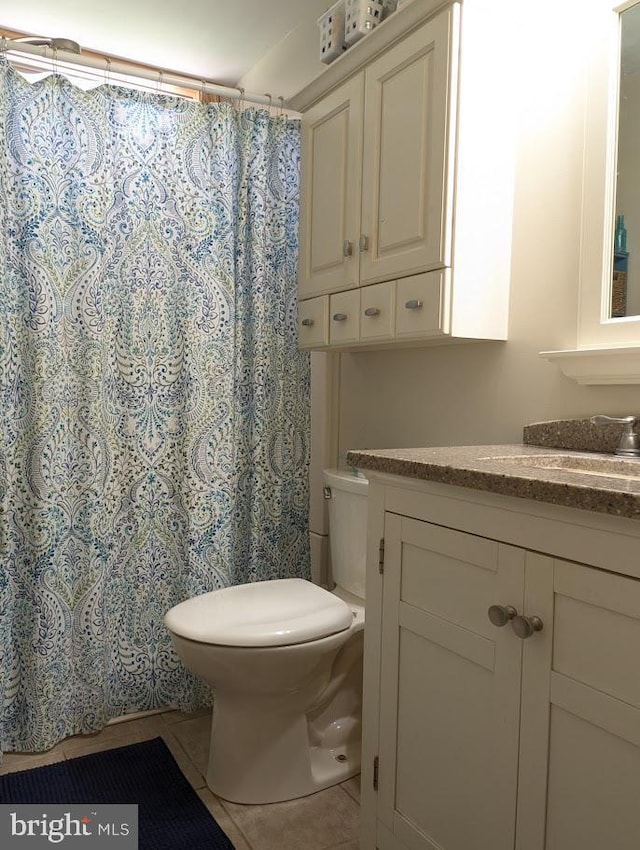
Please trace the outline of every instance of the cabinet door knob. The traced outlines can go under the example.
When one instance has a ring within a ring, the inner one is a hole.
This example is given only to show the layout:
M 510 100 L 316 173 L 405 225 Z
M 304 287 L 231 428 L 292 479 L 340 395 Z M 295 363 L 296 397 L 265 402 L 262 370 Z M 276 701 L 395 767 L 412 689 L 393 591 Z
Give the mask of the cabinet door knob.
M 348 257 L 352 256 L 353 252 L 353 242 L 349 240 L 344 240 L 343 245 L 343 256 Z
M 405 308 L 409 310 L 419 309 L 423 306 L 423 302 L 418 299 L 411 299 L 405 303 Z
M 314 325 L 314 320 L 310 318 L 305 318 L 301 320 L 301 325 L 306 327 L 310 327 Z
M 347 314 L 343 313 L 335 313 L 332 317 L 334 321 L 344 321 L 348 319 Z
M 488 610 L 488 615 L 489 619 L 494 626 L 501 627 L 505 626 L 510 621 L 514 619 L 517 615 L 517 611 L 513 606 L 491 605 Z
M 359 248 L 360 252 L 365 252 L 369 250 L 369 238 L 366 234 L 361 234 L 359 241 Z
M 513 630 L 520 639 L 526 639 L 530 637 L 536 632 L 542 630 L 543 626 L 542 620 L 538 616 L 527 617 L 519 615 L 512 619 L 511 624 Z
M 379 308 L 375 307 L 369 307 L 364 310 L 364 315 L 368 317 L 372 317 L 376 316 L 380 314 L 380 312 Z

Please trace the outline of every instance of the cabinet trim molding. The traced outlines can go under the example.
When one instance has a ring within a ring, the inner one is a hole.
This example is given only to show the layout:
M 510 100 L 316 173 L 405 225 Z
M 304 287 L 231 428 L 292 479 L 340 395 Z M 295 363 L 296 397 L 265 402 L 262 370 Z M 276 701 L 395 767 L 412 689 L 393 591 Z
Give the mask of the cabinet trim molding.
M 414 0 L 398 10 L 370 32 L 367 36 L 352 46 L 341 56 L 320 72 L 314 80 L 290 98 L 287 103 L 288 108 L 300 112 L 305 112 L 349 77 L 359 72 L 375 58 L 424 22 L 424 20 L 451 4 L 450 0 Z

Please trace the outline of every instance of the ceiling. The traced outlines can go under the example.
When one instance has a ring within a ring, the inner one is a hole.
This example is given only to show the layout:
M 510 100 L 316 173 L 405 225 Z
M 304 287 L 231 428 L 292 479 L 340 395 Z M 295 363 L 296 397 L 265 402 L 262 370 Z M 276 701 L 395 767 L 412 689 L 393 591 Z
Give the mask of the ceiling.
M 319 4 L 318 16 L 331 2 L 324 4 L 318 0 L 185 0 L 19 0 L 0 0 L 0 26 L 34 35 L 75 40 L 82 48 L 233 86 L 271 47 L 276 44 Z

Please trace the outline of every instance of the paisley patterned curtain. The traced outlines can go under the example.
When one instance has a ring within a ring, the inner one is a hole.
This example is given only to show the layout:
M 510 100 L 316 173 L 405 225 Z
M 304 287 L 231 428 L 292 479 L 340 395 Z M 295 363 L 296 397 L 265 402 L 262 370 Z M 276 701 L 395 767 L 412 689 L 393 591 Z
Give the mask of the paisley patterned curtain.
M 169 607 L 190 596 L 235 583 L 308 574 L 309 358 L 297 350 L 295 324 L 299 125 L 254 109 L 240 113 L 228 103 L 206 104 L 107 87 L 85 93 L 58 75 L 31 86 L 3 60 L 0 64 L 0 498 L 0 750 L 40 751 L 73 734 L 98 730 L 112 717 L 168 704 L 188 711 L 209 701 L 209 691 L 181 668 L 161 619 Z

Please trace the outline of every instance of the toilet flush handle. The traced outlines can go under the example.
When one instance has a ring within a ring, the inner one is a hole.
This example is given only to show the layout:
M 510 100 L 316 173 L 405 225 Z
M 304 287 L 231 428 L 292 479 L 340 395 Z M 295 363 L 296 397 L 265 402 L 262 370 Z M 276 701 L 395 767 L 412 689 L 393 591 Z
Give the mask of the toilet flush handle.
M 331 487 L 329 486 L 324 486 L 323 489 L 323 496 L 325 500 L 329 500 L 332 498 L 332 494 Z

